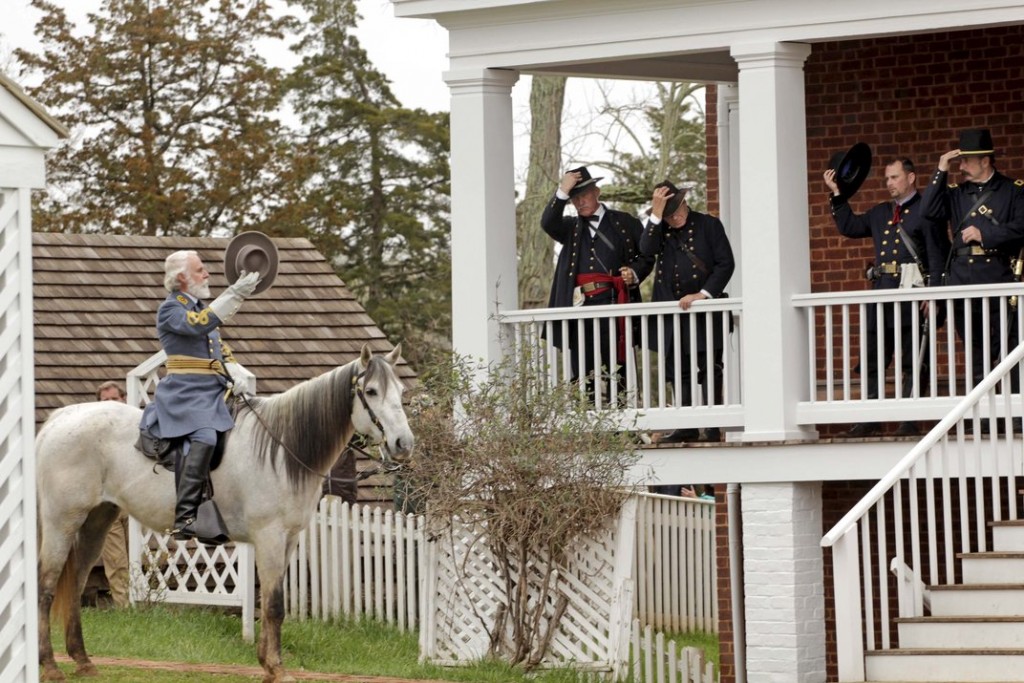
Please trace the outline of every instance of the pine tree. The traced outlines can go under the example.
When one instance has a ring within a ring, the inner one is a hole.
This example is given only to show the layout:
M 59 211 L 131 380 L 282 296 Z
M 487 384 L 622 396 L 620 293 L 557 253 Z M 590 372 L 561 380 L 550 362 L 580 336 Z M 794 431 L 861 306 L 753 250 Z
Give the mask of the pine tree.
M 375 69 L 352 31 L 359 20 L 353 0 L 293 0 L 293 4 L 310 15 L 297 49 L 303 60 L 287 80 L 288 100 L 303 124 L 298 148 L 303 150 L 301 176 L 302 213 L 287 217 L 304 228 L 373 318 L 392 339 L 405 339 L 409 360 L 425 359 L 432 351 L 450 349 L 450 310 L 451 272 L 449 238 L 449 114 L 403 108 L 392 93 L 387 78 Z
M 75 232 L 91 231 L 154 235 L 195 235 L 228 234 L 262 225 L 267 205 L 285 168 L 281 128 L 274 115 L 280 100 L 280 71 L 267 66 L 256 45 L 262 40 L 282 39 L 290 19 L 273 17 L 266 2 L 238 2 L 230 0 L 104 0 L 99 12 L 89 15 L 89 35 L 77 35 L 62 9 L 47 0 L 32 0 L 32 5 L 44 13 L 36 29 L 44 50 L 39 55 L 19 50 L 17 56 L 25 65 L 43 76 L 43 84 L 29 93 L 73 131 L 73 136 L 50 159 L 49 192 L 37 208 L 39 230 Z

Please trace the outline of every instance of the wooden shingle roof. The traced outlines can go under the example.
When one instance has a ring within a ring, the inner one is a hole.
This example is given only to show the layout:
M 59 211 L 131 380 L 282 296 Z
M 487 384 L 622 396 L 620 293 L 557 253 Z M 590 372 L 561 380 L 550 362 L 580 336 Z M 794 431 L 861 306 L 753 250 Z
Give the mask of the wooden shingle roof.
M 95 399 L 96 386 L 109 379 L 123 383 L 128 372 L 160 349 L 155 330 L 155 314 L 166 293 L 162 283 L 165 256 L 179 249 L 197 250 L 211 275 L 211 290 L 216 297 L 226 286 L 222 258 L 229 239 L 36 233 L 33 238 L 36 421 L 41 422 L 57 407 Z M 221 332 L 238 360 L 256 375 L 259 395 L 275 394 L 356 358 L 365 343 L 377 354 L 394 348 L 320 253 L 304 238 L 275 238 L 280 257 L 279 274 L 271 289 L 246 301 L 238 314 Z M 408 384 L 415 374 L 405 363 L 398 367 L 400 375 Z

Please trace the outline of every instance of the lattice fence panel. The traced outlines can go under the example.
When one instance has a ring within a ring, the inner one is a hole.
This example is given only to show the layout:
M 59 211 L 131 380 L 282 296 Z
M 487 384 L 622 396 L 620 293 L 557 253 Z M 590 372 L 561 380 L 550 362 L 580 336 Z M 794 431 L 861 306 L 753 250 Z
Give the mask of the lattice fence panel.
M 560 598 L 567 600 L 567 607 L 555 628 L 543 666 L 570 666 L 580 669 L 615 671 L 625 665 L 622 643 L 628 640 L 632 603 L 633 521 L 635 514 L 635 500 L 624 507 L 622 515 L 630 519 L 630 525 L 613 524 L 602 534 L 579 542 L 566 562 L 550 577 L 542 627 L 546 630 Z M 424 656 L 434 663 L 452 665 L 477 660 L 487 655 L 490 644 L 489 634 L 501 609 L 508 604 L 505 581 L 489 549 L 482 529 L 465 528 L 450 536 L 436 539 L 431 548 L 426 590 L 425 627 L 421 635 L 421 646 Z M 544 558 L 538 550 L 538 562 L 531 565 L 527 576 L 511 575 L 511 584 L 516 587 L 525 579 L 531 605 L 543 595 L 543 577 L 539 568 Z M 505 636 L 510 637 L 512 628 L 506 628 Z
M 32 446 L 34 438 L 34 414 L 30 212 L 28 190 L 0 190 L 0 681 L 26 681 L 36 678 L 36 565 L 35 542 L 36 526 L 34 489 L 35 473 Z
M 243 637 L 250 642 L 254 636 L 254 562 L 252 545 L 244 544 L 206 545 L 193 541 L 178 543 L 168 536 L 143 527 L 136 520 L 130 519 L 130 557 L 138 559 L 130 564 L 132 601 L 147 601 L 230 606 L 241 606 L 243 614 Z

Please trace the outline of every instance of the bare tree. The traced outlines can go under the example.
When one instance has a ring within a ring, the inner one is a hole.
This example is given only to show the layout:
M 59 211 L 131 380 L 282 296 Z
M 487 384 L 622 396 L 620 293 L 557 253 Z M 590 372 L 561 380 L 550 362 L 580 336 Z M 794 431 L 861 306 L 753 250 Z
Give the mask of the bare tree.
M 561 157 L 561 124 L 566 82 L 566 77 L 536 76 L 532 78 L 530 102 L 531 120 L 529 161 L 525 195 L 517 207 L 517 234 L 519 265 L 519 308 L 533 308 L 546 306 L 551 275 L 553 271 L 553 242 L 539 228 L 541 213 L 560 175 Z

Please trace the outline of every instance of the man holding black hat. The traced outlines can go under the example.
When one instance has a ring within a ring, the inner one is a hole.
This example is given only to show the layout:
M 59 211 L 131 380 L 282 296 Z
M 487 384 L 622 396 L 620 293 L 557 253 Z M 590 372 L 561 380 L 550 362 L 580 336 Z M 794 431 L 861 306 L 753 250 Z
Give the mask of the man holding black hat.
M 652 208 L 640 242 L 640 253 L 657 259 L 653 296 L 654 301 L 677 301 L 680 308 L 688 312 L 695 301 L 723 297 L 725 288 L 735 269 L 734 257 L 723 225 L 717 217 L 691 210 L 685 199 L 686 191 L 666 180 L 655 187 L 652 197 Z M 685 317 L 680 326 L 681 361 L 679 386 L 675 387 L 680 406 L 693 405 L 691 385 L 691 355 L 696 352 L 697 380 L 704 395 L 704 403 L 708 404 L 707 352 L 706 315 L 698 315 L 695 341 L 690 338 L 690 326 Z M 723 395 L 723 320 L 721 314 L 710 315 L 713 360 L 714 404 L 721 404 Z M 666 321 L 660 355 L 666 381 L 671 384 L 675 380 L 673 325 Z M 689 442 L 698 440 L 698 429 L 676 429 L 659 442 Z M 714 427 L 705 430 L 705 439 L 712 442 L 720 440 L 720 429 Z M 652 319 L 651 343 L 657 344 L 657 321 Z
M 854 214 L 847 200 L 857 189 L 844 185 L 835 168 L 830 168 L 822 175 L 830 193 L 831 212 L 840 234 L 849 238 L 873 238 L 875 262 L 868 268 L 866 274 L 874 289 L 893 289 L 939 283 L 949 241 L 922 218 L 920 196 L 917 191 L 914 165 L 908 158 L 893 160 L 885 166 L 885 185 L 891 201 L 880 203 L 863 214 Z M 915 373 L 920 372 L 921 378 L 929 375 L 926 369 L 917 367 L 917 359 L 913 351 L 913 344 L 917 331 L 913 326 L 911 303 L 900 303 L 902 386 L 896 388 L 899 397 L 911 398 Z M 879 394 L 878 368 L 878 322 L 876 305 L 867 306 L 866 335 L 859 367 L 867 376 L 867 399 L 877 399 Z M 887 368 L 895 354 L 895 305 L 885 305 L 883 317 L 883 368 Z M 878 423 L 858 423 L 847 432 L 847 436 L 860 437 L 876 434 L 880 431 Z M 895 434 L 903 436 L 917 435 L 919 431 L 914 422 L 901 422 Z M 921 305 L 922 315 L 927 313 L 926 305 Z
M 943 230 L 950 224 L 953 240 L 945 280 L 951 285 L 1008 283 L 1016 281 L 1010 264 L 1024 245 L 1024 182 L 1010 179 L 996 170 L 994 145 L 988 129 L 967 129 L 960 134 L 959 147 L 943 154 L 923 198 L 923 213 Z M 971 302 L 971 364 L 973 384 L 977 384 L 989 370 L 985 363 L 984 339 L 989 339 L 991 365 L 995 365 L 1006 351 L 1016 343 L 1015 312 L 1006 311 L 1010 328 L 1003 333 L 1000 329 L 1002 299 L 988 300 L 990 328 L 984 329 L 985 298 L 973 298 Z M 954 303 L 955 328 L 961 340 L 965 339 L 966 327 L 963 300 Z M 963 184 L 946 184 L 950 163 L 958 159 Z
M 592 177 L 585 165 L 565 172 L 553 197 L 544 210 L 541 220 L 541 228 L 561 245 L 549 299 L 549 307 L 590 306 L 641 301 L 639 285 L 652 269 L 653 259 L 641 255 L 638 248 L 642 227 L 638 219 L 626 213 L 610 209 L 600 202 L 600 189 L 596 184 L 600 177 Z M 597 369 L 609 366 L 613 354 L 616 359 L 619 386 L 624 388 L 625 366 L 625 334 L 623 321 L 614 337 L 607 332 L 607 323 L 600 326 L 599 357 L 595 357 L 592 325 L 586 324 L 584 336 L 584 374 L 589 375 Z M 566 341 L 572 353 L 572 380 L 578 380 L 579 342 L 575 323 L 569 325 L 569 339 L 562 340 L 561 325 L 554 325 L 552 344 L 563 349 Z M 563 216 L 565 208 L 570 201 L 578 216 Z M 595 385 L 592 377 L 588 379 L 588 390 L 592 396 Z M 604 388 L 605 397 L 611 396 Z
M 183 457 L 176 469 L 177 500 L 174 527 L 170 532 L 178 541 L 196 537 L 194 525 L 207 481 L 218 435 L 231 429 L 234 423 L 225 401 L 225 394 L 229 387 L 229 378 L 224 369 L 224 362 L 233 362 L 229 349 L 221 340 L 218 328 L 233 318 L 243 301 L 256 290 L 260 279 L 260 272 L 243 273 L 223 294 L 207 305 L 203 300 L 210 297 L 209 275 L 196 251 L 177 251 L 166 258 L 164 284 L 169 293 L 157 312 L 157 331 L 161 345 L 167 356 L 167 375 L 157 386 L 153 400 L 144 409 L 140 428 L 158 439 L 184 439 Z

